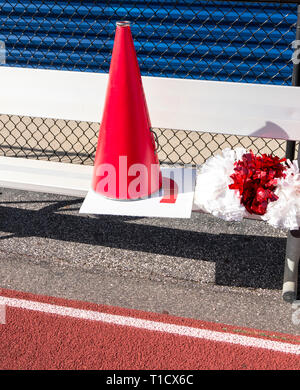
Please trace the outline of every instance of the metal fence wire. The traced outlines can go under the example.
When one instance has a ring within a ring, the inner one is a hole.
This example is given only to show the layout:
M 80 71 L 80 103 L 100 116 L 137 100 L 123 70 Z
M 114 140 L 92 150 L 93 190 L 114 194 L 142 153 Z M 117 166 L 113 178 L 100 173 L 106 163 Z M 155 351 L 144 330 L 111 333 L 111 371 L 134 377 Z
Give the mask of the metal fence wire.
M 6 44 L 6 62 L 3 66 L 13 66 L 108 73 L 113 44 L 116 21 L 124 19 L 132 21 L 132 32 L 142 75 L 285 85 L 292 85 L 292 42 L 296 35 L 297 3 L 266 2 L 170 0 L 82 1 L 25 0 L 21 1 L 0 1 L 0 40 Z M 0 114 L 0 151 L 1 155 L 43 159 L 86 164 L 93 163 L 99 128 L 99 123 L 93 123 L 13 116 Z M 155 128 L 159 146 L 159 158 L 162 163 L 200 164 L 220 149 L 242 145 L 256 152 L 272 152 L 282 156 L 285 150 L 285 142 L 273 140 L 215 134 L 194 132 Z

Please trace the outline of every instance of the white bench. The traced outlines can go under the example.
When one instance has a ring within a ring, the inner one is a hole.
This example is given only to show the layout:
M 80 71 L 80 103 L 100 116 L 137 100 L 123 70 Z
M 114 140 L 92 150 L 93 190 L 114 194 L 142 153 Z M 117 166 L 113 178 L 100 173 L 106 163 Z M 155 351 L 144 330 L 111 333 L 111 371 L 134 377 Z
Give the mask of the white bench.
M 143 83 L 153 127 L 198 131 L 289 140 L 300 140 L 300 88 L 225 82 L 200 81 L 181 79 L 143 77 Z M 0 67 L 1 92 L 0 97 L 0 114 L 95 122 L 100 122 L 102 113 L 108 75 L 91 73 Z M 86 195 L 91 183 L 92 167 L 88 166 L 8 157 L 0 157 L 0 187 L 83 197 Z M 283 290 L 283 298 L 288 301 L 296 299 L 298 264 L 300 253 L 300 241 L 299 230 L 288 234 Z M 194 207 L 192 211 L 201 211 Z

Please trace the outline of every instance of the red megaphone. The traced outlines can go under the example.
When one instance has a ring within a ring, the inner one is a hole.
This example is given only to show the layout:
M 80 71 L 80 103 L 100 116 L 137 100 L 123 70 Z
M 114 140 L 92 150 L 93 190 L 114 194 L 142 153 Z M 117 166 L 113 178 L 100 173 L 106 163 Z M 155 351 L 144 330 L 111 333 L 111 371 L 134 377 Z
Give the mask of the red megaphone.
M 126 200 L 144 198 L 158 191 L 162 185 L 161 175 L 154 137 L 151 131 L 151 125 L 135 50 L 129 22 L 117 22 L 115 38 L 111 62 L 103 116 L 100 128 L 94 166 L 92 187 L 98 193 L 112 199 Z

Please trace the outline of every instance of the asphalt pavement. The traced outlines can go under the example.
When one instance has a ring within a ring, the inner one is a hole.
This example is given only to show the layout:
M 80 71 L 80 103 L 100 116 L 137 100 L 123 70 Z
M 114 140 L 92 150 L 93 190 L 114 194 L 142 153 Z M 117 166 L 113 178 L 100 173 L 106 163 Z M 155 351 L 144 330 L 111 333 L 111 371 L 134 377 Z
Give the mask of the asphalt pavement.
M 84 216 L 77 214 L 83 199 L 39 193 L 2 189 L 0 199 L 0 287 L 42 294 L 150 311 L 267 330 L 300 334 L 300 325 L 293 324 L 292 317 L 294 310 L 291 305 L 282 301 L 281 292 L 283 278 L 286 231 L 275 229 L 262 222 L 247 219 L 240 223 L 226 222 L 207 215 L 194 213 L 190 219 L 144 218 L 105 216 Z

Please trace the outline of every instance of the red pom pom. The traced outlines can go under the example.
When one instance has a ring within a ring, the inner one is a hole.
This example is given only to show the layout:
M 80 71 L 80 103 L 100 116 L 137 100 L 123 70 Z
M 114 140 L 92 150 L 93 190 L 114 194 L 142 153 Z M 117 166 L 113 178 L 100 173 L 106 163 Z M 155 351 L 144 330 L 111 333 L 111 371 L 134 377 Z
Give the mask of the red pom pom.
M 251 149 L 249 154 L 248 152 L 242 156 L 242 160 L 235 162 L 234 174 L 230 176 L 233 180 L 233 184 L 229 185 L 229 188 L 239 190 L 240 198 L 241 202 L 249 213 L 254 214 L 262 215 L 266 213 L 268 203 L 277 200 L 278 198 L 274 193 L 277 183 L 277 179 L 285 176 L 284 170 L 287 168 L 282 163 L 286 159 L 280 159 L 276 156 L 263 154 L 262 156 L 255 156 Z

